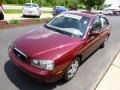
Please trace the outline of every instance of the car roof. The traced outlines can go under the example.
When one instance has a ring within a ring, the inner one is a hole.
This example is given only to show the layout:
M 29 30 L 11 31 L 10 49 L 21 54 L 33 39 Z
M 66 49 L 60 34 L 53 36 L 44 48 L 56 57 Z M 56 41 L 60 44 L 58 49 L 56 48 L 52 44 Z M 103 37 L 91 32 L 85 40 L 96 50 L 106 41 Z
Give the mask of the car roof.
M 93 18 L 98 15 L 101 16 L 103 16 L 101 14 L 97 14 L 93 12 L 83 11 L 68 11 L 64 13 L 68 14 L 72 14 L 85 16 L 92 18 Z

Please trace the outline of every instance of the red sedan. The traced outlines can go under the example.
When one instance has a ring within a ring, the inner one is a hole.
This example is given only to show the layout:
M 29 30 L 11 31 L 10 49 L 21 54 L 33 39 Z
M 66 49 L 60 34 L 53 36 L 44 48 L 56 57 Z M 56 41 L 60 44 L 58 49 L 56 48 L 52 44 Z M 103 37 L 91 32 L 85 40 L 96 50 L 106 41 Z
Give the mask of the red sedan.
M 92 53 L 97 49 L 100 47 L 104 47 L 110 35 L 111 26 L 108 21 L 104 16 L 92 14 L 76 12 L 66 12 L 66 13 L 58 15 L 51 20 L 40 29 L 38 30 L 28 32 L 16 39 L 13 43 L 9 48 L 9 55 L 11 59 L 12 62 L 20 69 L 26 73 L 39 80 L 48 83 L 54 82 L 62 78 L 67 81 L 73 78 L 75 75 L 77 71 L 80 64 Z

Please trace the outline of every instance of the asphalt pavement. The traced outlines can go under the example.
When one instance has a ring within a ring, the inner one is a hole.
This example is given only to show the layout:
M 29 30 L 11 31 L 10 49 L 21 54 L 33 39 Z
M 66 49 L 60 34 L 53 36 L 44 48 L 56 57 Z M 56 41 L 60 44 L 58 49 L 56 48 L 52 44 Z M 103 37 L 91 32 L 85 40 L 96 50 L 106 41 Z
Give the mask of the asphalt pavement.
M 5 20 L 10 20 L 14 19 L 21 20 L 26 19 L 30 19 L 30 17 L 23 17 L 22 14 L 5 14 Z M 40 17 L 40 19 L 47 18 L 52 18 L 53 17 L 52 13 L 42 13 Z
M 41 28 L 42 25 L 34 25 L 21 27 L 11 28 L 4 30 L 0 30 L 0 72 L 0 90 L 92 90 L 96 89 L 97 86 L 112 63 L 113 61 L 120 49 L 120 29 L 119 31 L 120 26 L 119 21 L 120 21 L 120 17 L 116 16 L 111 16 L 113 17 L 108 17 L 112 26 L 112 28 L 111 35 L 107 44 L 105 48 L 97 50 L 94 54 L 89 57 L 80 67 L 75 77 L 70 81 L 66 83 L 62 82 L 64 81 L 59 81 L 55 83 L 51 84 L 46 84 L 40 83 L 34 79 L 25 74 L 15 67 L 9 59 L 8 54 L 8 48 L 12 41 L 18 36 L 26 32 L 31 30 L 35 30 Z
M 19 5 L 11 4 L 7 4 L 2 6 L 4 7 L 2 8 L 7 9 L 15 9 L 22 10 L 23 6 Z M 46 12 L 44 11 L 49 12 L 50 12 L 54 9 L 50 7 L 40 7 L 40 10 Z

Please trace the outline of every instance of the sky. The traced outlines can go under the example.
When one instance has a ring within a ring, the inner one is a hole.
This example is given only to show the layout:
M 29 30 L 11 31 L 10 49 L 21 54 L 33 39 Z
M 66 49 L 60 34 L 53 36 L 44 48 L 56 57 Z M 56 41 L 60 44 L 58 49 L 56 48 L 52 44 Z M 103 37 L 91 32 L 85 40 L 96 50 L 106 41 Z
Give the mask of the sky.
M 120 6 L 120 0 L 106 0 L 105 3 L 108 4 L 118 5 L 119 4 Z

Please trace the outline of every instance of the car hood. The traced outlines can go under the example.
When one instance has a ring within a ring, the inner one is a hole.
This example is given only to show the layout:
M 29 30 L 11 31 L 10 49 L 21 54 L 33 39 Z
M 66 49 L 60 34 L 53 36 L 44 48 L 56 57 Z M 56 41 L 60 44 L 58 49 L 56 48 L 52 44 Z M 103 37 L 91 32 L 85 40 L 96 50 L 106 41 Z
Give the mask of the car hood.
M 36 30 L 28 32 L 24 34 L 15 40 L 14 44 L 16 48 L 20 49 L 21 51 L 30 56 L 34 56 L 35 55 L 49 52 L 54 50 L 58 50 L 58 49 L 73 45 L 73 44 L 80 43 L 80 39 L 79 38 L 71 37 L 70 36 L 59 33 L 45 28 L 44 27 L 39 30 Z

